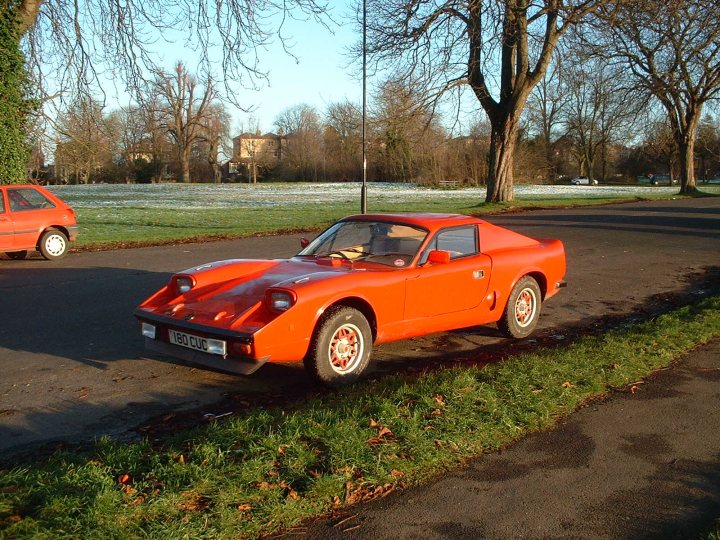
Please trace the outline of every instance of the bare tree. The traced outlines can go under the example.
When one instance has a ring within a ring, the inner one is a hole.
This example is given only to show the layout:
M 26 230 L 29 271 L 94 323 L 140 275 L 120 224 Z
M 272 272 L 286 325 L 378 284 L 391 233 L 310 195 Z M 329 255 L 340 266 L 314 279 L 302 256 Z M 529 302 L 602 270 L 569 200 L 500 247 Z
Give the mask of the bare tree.
M 312 19 L 328 24 L 327 5 L 323 0 L 289 0 L 281 2 L 274 0 L 122 0 L 19 0 L 20 28 L 32 77 L 38 86 L 55 95 L 84 93 L 90 95 L 102 90 L 104 75 L 121 81 L 133 95 L 141 95 L 144 89 L 143 78 L 158 71 L 156 48 L 158 42 L 169 43 L 172 35 L 182 35 L 186 45 L 201 54 L 200 71 L 209 73 L 219 67 L 223 83 L 237 81 L 246 86 L 254 86 L 268 76 L 260 67 L 258 51 L 274 40 L 280 40 L 289 52 L 285 27 L 287 18 Z M 221 50 L 222 57 L 220 63 L 209 55 L 212 50 Z
M 221 152 L 225 145 L 225 141 L 229 138 L 229 130 L 230 120 L 229 115 L 223 105 L 219 103 L 214 103 L 208 109 L 202 124 L 201 138 L 207 143 L 207 161 L 213 172 L 213 182 L 220 183 L 222 174 L 219 160 Z
M 152 89 L 159 97 L 161 124 L 172 137 L 176 144 L 180 163 L 180 182 L 190 182 L 190 162 L 191 152 L 195 143 L 202 139 L 204 127 L 209 118 L 216 95 L 213 79 L 207 78 L 203 88 L 199 86 L 195 77 L 189 73 L 182 63 L 177 63 L 172 74 L 161 70 L 156 71 Z
M 325 117 L 324 144 L 326 151 L 329 175 L 335 179 L 346 181 L 357 181 L 361 178 L 362 170 L 362 137 L 361 133 L 362 115 L 360 108 L 347 100 L 342 102 L 331 103 L 327 109 Z
M 680 163 L 681 193 L 691 193 L 697 190 L 694 168 L 694 157 L 696 130 L 702 117 L 703 107 L 711 100 L 720 96 L 720 13 L 716 0 L 674 0 L 668 3 L 651 0 L 637 0 L 627 4 L 613 4 L 602 10 L 599 28 L 607 38 L 601 49 L 624 62 L 641 86 L 659 101 L 667 114 Z
M 562 58 L 561 54 L 556 54 L 554 61 L 541 80 L 533 90 L 528 99 L 527 113 L 530 130 L 539 135 L 545 162 L 544 166 L 546 183 L 552 183 L 556 179 L 558 171 L 557 146 L 564 134 L 563 116 L 568 106 L 568 94 L 566 86 L 566 73 L 563 69 Z
M 573 153 L 579 165 L 579 173 L 587 175 L 590 179 L 594 179 L 597 157 L 602 158 L 600 175 L 605 179 L 607 172 L 607 149 L 610 144 L 624 134 L 624 130 L 632 125 L 643 105 L 636 97 L 632 91 L 624 86 L 625 82 L 617 67 L 611 66 L 601 58 L 595 57 L 583 58 L 581 51 L 576 51 L 575 57 L 583 60 L 568 69 L 568 82 L 566 86 L 568 102 L 563 118 L 565 122 L 567 133 L 573 145 Z
M 513 160 L 521 115 L 531 90 L 542 80 L 561 36 L 572 26 L 607 0 L 542 0 L 532 3 L 528 0 L 469 1 L 451 0 L 432 2 L 421 0 L 369 0 L 369 52 L 376 61 L 395 70 L 396 79 L 416 81 L 426 92 L 426 99 L 432 100 L 463 85 L 468 85 L 487 114 L 492 128 L 490 152 L 488 162 L 489 172 L 487 202 L 509 201 L 513 199 Z
M 283 110 L 275 120 L 276 127 L 284 133 L 288 140 L 287 147 L 283 162 L 292 168 L 296 180 L 312 180 L 317 181 L 322 171 L 324 154 L 322 133 L 320 117 L 315 108 L 306 104 L 299 104 Z
M 437 159 L 436 152 L 443 143 L 445 135 L 431 109 L 414 86 L 406 81 L 399 81 L 391 79 L 383 83 L 375 96 L 371 121 L 374 141 L 374 150 L 377 154 L 378 170 L 381 179 L 392 181 L 412 181 L 418 179 L 428 168 L 438 171 L 437 163 L 433 164 L 428 162 Z

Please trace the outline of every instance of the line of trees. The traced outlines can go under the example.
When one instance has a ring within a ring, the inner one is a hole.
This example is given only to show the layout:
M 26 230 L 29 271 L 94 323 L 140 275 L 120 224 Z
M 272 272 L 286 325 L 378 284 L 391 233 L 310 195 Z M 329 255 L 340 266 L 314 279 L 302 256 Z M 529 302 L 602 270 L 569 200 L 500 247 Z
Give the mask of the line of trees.
M 273 129 L 283 137 L 281 158 L 266 152 L 247 152 L 251 156 L 240 176 L 221 172 L 222 162 L 233 161 L 229 114 L 214 92 L 212 79 L 201 84 L 179 63 L 172 72 L 158 71 L 148 87 L 148 96 L 144 104 L 106 114 L 96 101 L 80 101 L 56 119 L 56 175 L 62 182 L 193 181 L 199 182 L 240 181 L 358 181 L 361 177 L 361 109 L 350 101 L 331 103 L 322 111 L 303 103 L 286 108 L 275 120 Z M 566 66 L 558 57 L 528 99 L 528 105 L 521 119 L 514 153 L 515 181 L 551 184 L 579 174 L 603 181 L 632 182 L 640 175 L 666 174 L 680 179 L 683 163 L 673 137 L 673 129 L 659 109 L 649 110 L 647 96 L 625 86 L 616 66 L 595 56 Z M 492 126 L 480 112 L 461 135 L 453 134 L 412 86 L 390 80 L 381 86 L 372 99 L 368 123 L 368 172 L 370 181 L 420 182 L 430 184 L 487 185 L 492 151 Z M 699 180 L 720 175 L 720 122 L 707 114 L 699 125 L 695 152 Z M 248 123 L 251 134 L 262 134 L 256 119 Z

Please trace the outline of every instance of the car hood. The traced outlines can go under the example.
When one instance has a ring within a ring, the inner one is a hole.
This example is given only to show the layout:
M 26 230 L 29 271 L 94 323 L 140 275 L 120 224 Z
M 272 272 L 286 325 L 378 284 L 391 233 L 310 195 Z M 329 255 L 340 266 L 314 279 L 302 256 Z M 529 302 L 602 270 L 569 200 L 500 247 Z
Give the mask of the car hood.
M 236 328 L 247 326 L 247 330 L 263 326 L 267 322 L 268 314 L 263 302 L 267 289 L 280 288 L 295 291 L 325 281 L 338 278 L 353 271 L 353 266 L 332 261 L 294 258 L 286 260 L 233 260 L 216 262 L 196 267 L 180 272 L 177 276 L 191 276 L 195 282 L 193 289 L 186 294 L 169 298 L 154 309 L 156 313 L 195 323 Z

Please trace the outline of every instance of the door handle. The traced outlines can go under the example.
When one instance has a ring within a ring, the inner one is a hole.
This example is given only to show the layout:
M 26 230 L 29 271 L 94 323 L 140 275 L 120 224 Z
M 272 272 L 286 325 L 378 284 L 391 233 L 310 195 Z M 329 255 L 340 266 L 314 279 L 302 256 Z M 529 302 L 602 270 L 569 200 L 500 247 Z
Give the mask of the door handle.
M 477 270 L 473 271 L 473 279 L 483 279 L 484 277 L 484 270 Z

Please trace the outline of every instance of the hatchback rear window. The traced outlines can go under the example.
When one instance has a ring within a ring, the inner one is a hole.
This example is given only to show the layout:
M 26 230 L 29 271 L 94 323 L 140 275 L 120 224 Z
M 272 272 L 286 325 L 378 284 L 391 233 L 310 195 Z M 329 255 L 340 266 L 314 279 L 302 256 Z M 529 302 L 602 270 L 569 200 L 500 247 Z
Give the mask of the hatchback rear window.
M 29 210 L 33 210 L 56 207 L 53 202 L 41 193 L 34 189 L 30 188 L 12 188 L 7 190 L 10 208 L 14 212 Z

